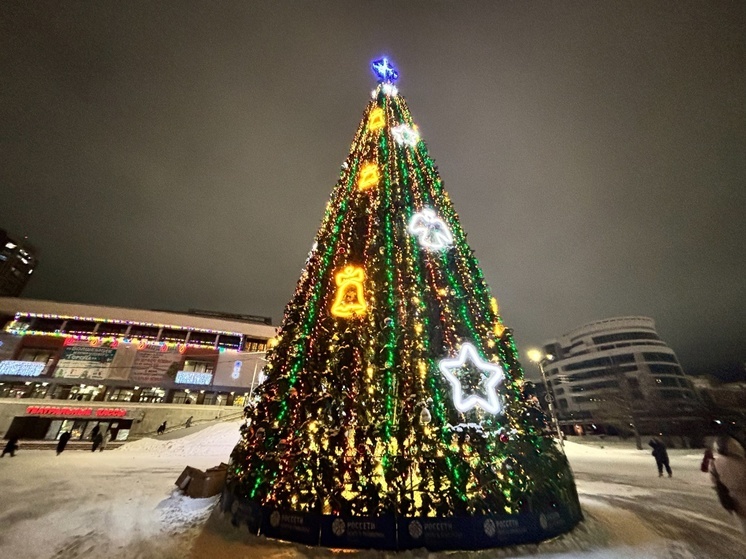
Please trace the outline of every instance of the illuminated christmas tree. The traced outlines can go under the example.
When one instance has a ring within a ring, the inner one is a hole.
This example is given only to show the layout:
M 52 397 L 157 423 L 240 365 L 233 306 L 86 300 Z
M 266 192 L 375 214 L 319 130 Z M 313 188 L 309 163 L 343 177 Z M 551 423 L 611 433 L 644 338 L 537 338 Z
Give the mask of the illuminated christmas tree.
M 569 530 L 581 517 L 574 485 L 565 456 L 548 435 L 542 412 L 524 398 L 522 370 L 510 330 L 506 328 L 435 167 L 405 102 L 394 85 L 398 75 L 389 60 L 383 58 L 371 64 L 379 82 L 363 116 L 278 335 L 268 353 L 264 376 L 232 460 L 224 507 L 233 507 L 234 519 L 245 519 L 252 530 L 287 539 L 335 546 L 463 548 L 535 541 Z M 434 520 L 450 519 L 450 534 L 437 538 L 427 531 Z M 367 518 L 366 529 L 346 529 L 355 518 Z

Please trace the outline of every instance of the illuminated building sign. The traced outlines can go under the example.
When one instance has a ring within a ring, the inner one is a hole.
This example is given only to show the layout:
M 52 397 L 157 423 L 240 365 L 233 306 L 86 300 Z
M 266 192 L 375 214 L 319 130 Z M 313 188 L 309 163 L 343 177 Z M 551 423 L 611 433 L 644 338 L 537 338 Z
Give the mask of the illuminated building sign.
M 30 415 L 55 416 L 72 417 L 93 417 L 97 418 L 116 417 L 120 418 L 127 416 L 127 410 L 120 408 L 91 408 L 60 406 L 27 406 L 26 413 Z
M 211 384 L 212 378 L 212 373 L 197 372 L 189 371 L 178 371 L 175 380 L 176 383 L 180 384 L 203 385 L 207 385 Z
M 43 373 L 46 363 L 42 362 L 20 361 L 15 361 L 10 360 L 0 362 L 0 375 L 22 376 L 31 377 L 39 376 Z

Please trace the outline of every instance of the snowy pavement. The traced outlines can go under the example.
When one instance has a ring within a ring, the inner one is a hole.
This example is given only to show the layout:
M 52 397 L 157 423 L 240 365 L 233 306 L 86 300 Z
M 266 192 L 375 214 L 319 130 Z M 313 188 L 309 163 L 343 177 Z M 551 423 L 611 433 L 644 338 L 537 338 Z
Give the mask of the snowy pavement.
M 223 423 L 195 431 L 184 437 L 165 440 L 143 439 L 106 452 L 68 451 L 57 457 L 53 451 L 20 451 L 16 457 L 0 459 L 0 477 L 3 487 L 0 503 L 0 557 L 18 559 L 71 559 L 78 558 L 137 559 L 205 558 L 218 559 L 299 559 L 337 556 L 339 552 L 267 540 L 233 528 L 224 518 L 212 513 L 216 499 L 188 499 L 175 490 L 174 482 L 186 464 L 203 469 L 225 462 L 238 437 L 238 423 Z M 700 451 L 671 451 L 674 478 L 658 478 L 651 453 L 622 446 L 602 448 L 569 443 L 566 449 L 574 470 L 586 520 L 570 534 L 536 545 L 476 552 L 429 553 L 423 550 L 399 553 L 365 551 L 345 553 L 363 558 L 484 559 L 522 557 L 604 559 L 648 558 L 655 559 L 731 559 L 746 557 L 746 539 L 737 531 L 729 516 L 720 506 L 705 474 L 699 472 Z

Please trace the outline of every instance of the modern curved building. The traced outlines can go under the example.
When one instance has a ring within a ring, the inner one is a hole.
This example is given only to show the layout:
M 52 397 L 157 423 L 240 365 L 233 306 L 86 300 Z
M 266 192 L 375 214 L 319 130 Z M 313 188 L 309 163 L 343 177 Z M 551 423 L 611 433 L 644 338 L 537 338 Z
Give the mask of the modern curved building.
M 698 427 L 702 424 L 702 407 L 691 382 L 685 375 L 674 352 L 660 337 L 655 328 L 654 320 L 646 317 L 617 317 L 597 321 L 581 326 L 544 345 L 544 352 L 547 356 L 543 364 L 557 407 L 563 431 L 570 434 L 591 433 L 603 433 L 614 434 L 627 431 L 630 423 L 634 422 L 642 433 L 687 434 L 694 424 Z

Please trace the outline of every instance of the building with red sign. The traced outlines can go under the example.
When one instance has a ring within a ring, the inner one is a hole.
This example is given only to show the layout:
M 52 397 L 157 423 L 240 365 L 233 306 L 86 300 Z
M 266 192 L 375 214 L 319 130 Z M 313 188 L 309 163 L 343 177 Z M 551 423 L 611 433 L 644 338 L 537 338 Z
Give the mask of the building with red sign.
M 66 430 L 73 431 L 73 439 L 86 439 L 95 425 L 101 423 L 120 439 L 153 432 L 163 420 L 174 426 L 184 423 L 189 416 L 195 420 L 208 419 L 240 412 L 253 388 L 259 383 L 265 349 L 276 331 L 268 318 L 201 311 L 182 313 L 133 309 L 0 297 L 0 436 L 18 436 L 28 439 L 53 440 Z

